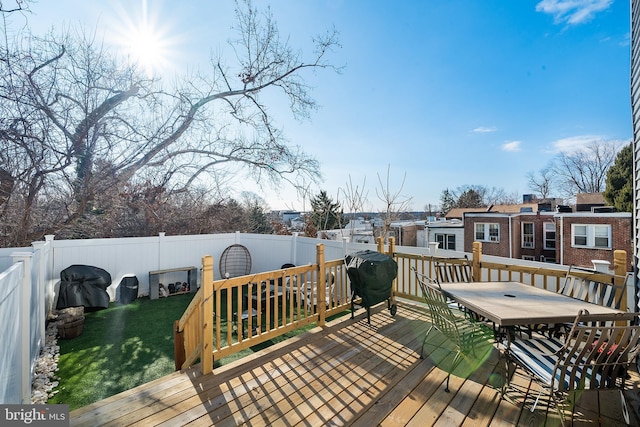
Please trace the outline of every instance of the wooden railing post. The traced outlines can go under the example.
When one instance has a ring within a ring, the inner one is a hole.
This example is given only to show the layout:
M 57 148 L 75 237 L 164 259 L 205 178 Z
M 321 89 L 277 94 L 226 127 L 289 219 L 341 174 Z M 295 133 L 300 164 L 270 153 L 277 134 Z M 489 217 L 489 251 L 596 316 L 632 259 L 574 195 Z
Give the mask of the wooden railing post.
M 615 250 L 614 253 L 613 263 L 614 285 L 622 285 L 622 295 L 620 300 L 625 304 L 620 307 L 621 309 L 626 311 L 628 307 L 633 307 L 634 304 L 628 304 L 628 301 L 626 285 L 627 261 L 627 252 L 623 250 Z
M 482 243 L 478 241 L 473 241 L 472 255 L 473 259 L 472 260 L 472 273 L 473 281 L 477 282 L 481 280 L 481 267 L 482 247 Z
M 387 255 L 390 257 L 394 258 L 395 248 L 395 238 L 393 237 L 389 237 L 389 245 Z
M 324 244 L 316 244 L 316 263 L 318 267 L 318 274 L 316 288 L 317 296 L 316 305 L 319 317 L 318 324 L 320 326 L 324 326 L 326 318 L 326 288 L 327 282 L 325 266 L 325 259 Z
M 384 246 L 384 238 L 385 237 L 381 236 L 377 238 L 377 251 L 381 253 L 385 253 Z
M 201 258 L 203 267 L 201 285 L 203 289 L 202 316 L 202 340 L 201 369 L 203 374 L 208 374 L 212 372 L 213 368 L 213 334 L 212 323 L 214 318 L 213 309 L 213 257 L 208 255 Z
M 175 319 L 174 326 L 174 336 L 173 334 L 174 342 L 174 356 L 175 370 L 177 371 L 181 369 L 182 365 L 186 360 L 185 347 L 184 335 L 184 331 L 180 331 L 179 325 L 180 321 Z

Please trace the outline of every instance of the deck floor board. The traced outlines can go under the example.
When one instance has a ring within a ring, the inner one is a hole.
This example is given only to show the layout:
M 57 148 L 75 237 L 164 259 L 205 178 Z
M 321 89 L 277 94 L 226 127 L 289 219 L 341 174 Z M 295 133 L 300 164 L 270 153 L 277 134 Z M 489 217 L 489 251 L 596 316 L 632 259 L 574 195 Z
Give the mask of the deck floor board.
M 430 321 L 423 308 L 403 301 L 395 317 L 391 317 L 384 304 L 371 309 L 371 324 L 367 323 L 365 310 L 358 310 L 355 320 L 346 317 L 218 368 L 211 374 L 202 376 L 196 368 L 175 373 L 71 412 L 71 426 L 128 425 L 205 426 L 267 425 L 278 426 L 323 426 L 327 425 L 362 426 L 490 425 L 494 426 L 539 425 L 560 425 L 555 409 L 547 412 L 546 398 L 542 398 L 535 412 L 529 412 L 540 388 L 518 369 L 513 373 L 506 398 L 501 398 L 494 384 L 504 373 L 498 351 L 493 351 L 487 361 L 466 379 L 451 375 L 449 394 L 443 390 L 446 374 L 427 356 L 420 360 L 420 347 Z M 584 393 L 568 416 L 574 425 L 614 425 L 620 422 L 621 403 L 618 392 Z M 625 392 L 633 425 L 640 425 L 640 376 L 634 371 Z

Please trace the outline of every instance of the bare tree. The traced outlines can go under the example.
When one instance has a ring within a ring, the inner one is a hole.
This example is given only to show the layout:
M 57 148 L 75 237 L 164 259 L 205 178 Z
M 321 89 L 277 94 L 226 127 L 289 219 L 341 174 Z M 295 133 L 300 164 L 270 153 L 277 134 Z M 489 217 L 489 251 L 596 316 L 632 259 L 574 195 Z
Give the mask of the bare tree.
M 15 0 L 11 1 L 0 1 L 0 13 L 10 14 L 11 13 L 25 11 L 29 11 L 30 3 L 32 3 L 32 0 Z
M 384 236 L 386 238 L 390 230 L 391 222 L 399 218 L 401 213 L 407 210 L 413 198 L 402 195 L 403 188 L 406 178 L 406 172 L 403 176 L 402 182 L 397 190 L 395 191 L 391 189 L 390 180 L 390 165 L 388 165 L 386 177 L 384 182 L 378 173 L 379 188 L 376 188 L 376 194 L 379 200 L 384 203 L 384 211 L 382 212 L 383 220 L 383 227 L 379 229 L 376 237 Z
M 443 213 L 447 212 L 452 208 L 462 208 L 481 207 L 499 204 L 516 204 L 520 201 L 518 194 L 514 193 L 509 194 L 503 188 L 495 187 L 489 187 L 481 185 L 464 185 L 458 187 L 454 190 L 445 189 L 441 194 L 441 202 Z
M 336 31 L 314 39 L 316 50 L 308 60 L 281 38 L 269 11 L 260 14 L 248 0 L 237 7 L 236 38 L 230 42 L 237 64 L 226 64 L 221 56 L 214 60 L 210 75 L 189 77 L 177 89 L 165 90 L 157 80 L 146 78 L 136 65 L 120 62 L 91 35 L 82 31 L 48 35 L 44 38 L 28 37 L 0 51 L 0 138 L 7 146 L 0 178 L 3 234 L 15 242 L 25 243 L 47 233 L 54 233 L 111 206 L 105 195 L 121 193 L 127 184 L 131 188 L 159 188 L 166 198 L 241 168 L 257 181 L 277 184 L 284 180 L 296 186 L 319 179 L 319 163 L 296 145 L 289 145 L 262 99 L 264 90 L 275 89 L 288 100 L 295 118 L 306 118 L 316 106 L 303 75 L 306 70 L 329 69 L 340 71 L 326 61 L 327 56 L 338 44 Z M 41 211 L 49 211 L 51 200 L 58 202 L 57 215 L 44 218 Z M 7 230 L 7 224 L 17 223 L 16 230 Z
M 362 186 L 354 185 L 350 174 L 344 189 L 343 187 L 338 190 L 338 202 L 340 202 L 340 192 L 344 195 L 345 204 L 344 204 L 351 215 L 351 237 L 354 233 L 355 223 L 353 215 L 362 211 L 367 201 L 368 192 L 365 190 L 366 186 L 366 177 L 363 179 Z
M 535 192 L 540 198 L 545 199 L 550 197 L 552 192 L 555 187 L 555 184 L 557 177 L 556 173 L 551 165 L 547 165 L 538 172 L 529 172 L 527 175 L 529 189 Z
M 573 152 L 560 154 L 555 160 L 553 167 L 554 172 L 557 174 L 560 184 L 560 188 L 564 191 L 563 195 L 569 198 L 574 198 L 577 193 L 581 192 L 586 193 L 600 192 L 605 191 L 607 171 L 614 162 L 618 152 L 621 148 L 620 144 L 599 140 L 595 140 L 580 149 Z

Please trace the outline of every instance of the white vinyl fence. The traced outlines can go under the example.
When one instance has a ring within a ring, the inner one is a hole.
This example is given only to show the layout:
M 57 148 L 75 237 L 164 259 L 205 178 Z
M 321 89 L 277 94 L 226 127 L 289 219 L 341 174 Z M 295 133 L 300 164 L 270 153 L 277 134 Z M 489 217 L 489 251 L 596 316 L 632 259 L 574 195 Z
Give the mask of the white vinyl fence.
M 45 289 L 46 258 L 48 257 L 48 245 L 42 244 L 30 251 L 13 252 L 12 257 L 13 264 L 0 274 L 0 321 L 3 326 L 0 330 L 0 396 L 0 403 L 13 404 L 31 402 L 31 384 L 34 367 L 45 339 L 46 305 L 47 296 Z

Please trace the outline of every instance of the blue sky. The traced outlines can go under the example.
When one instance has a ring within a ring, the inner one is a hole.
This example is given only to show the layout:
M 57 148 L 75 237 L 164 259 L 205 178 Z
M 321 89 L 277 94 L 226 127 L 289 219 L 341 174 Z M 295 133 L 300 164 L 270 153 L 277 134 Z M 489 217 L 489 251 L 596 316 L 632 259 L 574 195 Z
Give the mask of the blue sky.
M 427 1 L 317 0 L 255 0 L 256 7 L 270 6 L 282 36 L 289 37 L 291 44 L 309 52 L 310 37 L 334 27 L 339 31 L 342 48 L 332 55 L 332 63 L 346 66 L 342 74 L 323 72 L 306 75 L 320 108 L 307 122 L 296 122 L 284 105 L 274 104 L 273 113 L 292 144 L 297 144 L 320 161 L 325 182 L 309 189 L 312 195 L 324 188 L 334 200 L 344 198 L 338 191 L 350 181 L 361 187 L 365 179 L 370 210 L 380 209 L 378 174 L 384 181 L 390 165 L 390 188 L 396 192 L 407 174 L 401 198 L 412 197 L 411 209 L 422 210 L 427 204 L 438 205 L 442 191 L 469 184 L 503 188 L 509 193 L 528 194 L 526 173 L 542 169 L 559 151 L 597 139 L 615 144 L 632 138 L 629 86 L 629 1 L 618 0 L 431 0 Z M 28 23 L 37 34 L 53 27 L 79 23 L 98 30 L 113 47 L 128 47 L 136 28 L 142 28 L 144 3 L 148 26 L 165 47 L 153 62 L 166 77 L 185 68 L 206 68 L 210 50 L 225 49 L 233 19 L 232 0 L 173 1 L 59 0 L 34 3 Z M 265 191 L 243 179 L 235 187 L 260 193 L 272 209 L 306 209 L 310 206 L 289 187 Z

